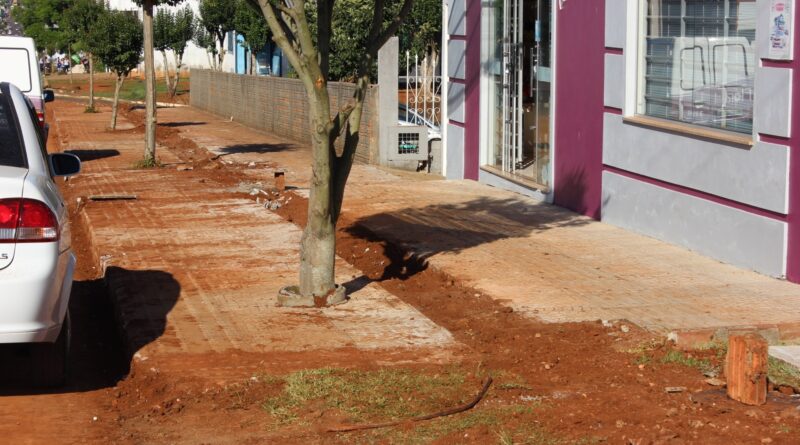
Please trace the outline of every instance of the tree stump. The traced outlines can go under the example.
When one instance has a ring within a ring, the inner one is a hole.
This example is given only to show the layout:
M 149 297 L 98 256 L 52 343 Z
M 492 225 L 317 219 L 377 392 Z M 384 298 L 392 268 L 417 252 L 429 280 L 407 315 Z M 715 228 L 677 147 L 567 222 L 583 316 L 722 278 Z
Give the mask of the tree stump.
M 285 189 L 285 173 L 282 171 L 276 171 L 275 173 L 274 171 L 275 184 L 275 188 L 279 191 L 284 191 Z
M 727 380 L 727 395 L 732 399 L 748 405 L 761 405 L 766 404 L 768 360 L 768 345 L 765 339 L 756 333 L 750 333 L 742 335 L 733 335 L 729 336 L 729 342 L 725 365 L 725 373 Z

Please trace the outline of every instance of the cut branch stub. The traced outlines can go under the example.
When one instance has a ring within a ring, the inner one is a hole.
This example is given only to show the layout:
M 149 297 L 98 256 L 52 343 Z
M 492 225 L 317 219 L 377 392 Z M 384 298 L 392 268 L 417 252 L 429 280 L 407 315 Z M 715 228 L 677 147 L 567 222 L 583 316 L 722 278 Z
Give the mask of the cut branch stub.
M 765 339 L 756 333 L 730 336 L 725 365 L 725 373 L 727 380 L 727 394 L 732 399 L 748 405 L 762 405 L 766 403 L 768 362 L 768 345 Z

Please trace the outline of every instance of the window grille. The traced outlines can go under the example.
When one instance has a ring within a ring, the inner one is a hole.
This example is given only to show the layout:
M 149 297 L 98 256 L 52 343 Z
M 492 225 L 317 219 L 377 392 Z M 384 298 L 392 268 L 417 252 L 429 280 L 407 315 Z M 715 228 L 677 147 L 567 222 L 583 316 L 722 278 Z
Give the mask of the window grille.
M 402 132 L 398 134 L 398 151 L 397 153 L 402 155 L 409 154 L 419 154 L 420 146 L 419 133 L 402 133 Z
M 752 133 L 753 82 L 755 71 L 755 42 L 756 0 L 645 0 L 644 34 L 642 38 L 642 84 L 640 89 L 638 112 L 645 115 L 745 133 Z

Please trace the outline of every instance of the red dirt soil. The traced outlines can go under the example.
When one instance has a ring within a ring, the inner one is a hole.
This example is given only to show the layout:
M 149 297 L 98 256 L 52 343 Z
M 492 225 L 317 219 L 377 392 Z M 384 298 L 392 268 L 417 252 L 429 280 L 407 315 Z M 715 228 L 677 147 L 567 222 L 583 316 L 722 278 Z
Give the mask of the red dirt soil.
M 468 385 L 480 387 L 480 375 L 509 373 L 521 376 L 529 388 L 523 391 L 502 392 L 502 397 L 518 397 L 522 394 L 546 394 L 548 409 L 536 413 L 538 423 L 568 442 L 590 437 L 604 438 L 610 443 L 685 443 L 724 444 L 740 442 L 793 443 L 800 441 L 800 412 L 796 409 L 797 401 L 777 391 L 770 392 L 770 401 L 765 407 L 747 407 L 726 399 L 723 390 L 710 386 L 701 371 L 683 365 L 661 363 L 661 359 L 673 349 L 669 343 L 655 340 L 647 333 L 629 324 L 626 330 L 620 321 L 611 329 L 599 323 L 544 324 L 517 314 L 498 300 L 456 283 L 452 277 L 431 268 L 397 246 L 354 224 L 357 215 L 343 214 L 338 224 L 337 253 L 363 273 L 449 331 L 472 351 L 468 362 L 459 364 L 464 369 L 476 369 Z M 306 219 L 306 200 L 291 192 L 283 192 L 293 198 L 276 212 L 288 221 L 304 227 Z M 159 142 L 172 148 L 199 150 L 194 143 L 180 136 L 180 130 L 159 128 Z M 218 170 L 204 170 L 212 180 L 230 183 L 242 179 L 228 165 L 220 165 Z M 497 440 L 495 432 L 470 431 L 467 441 L 459 431 L 456 442 L 484 443 Z M 637 355 L 626 351 L 648 343 L 654 343 L 648 363 L 636 364 Z M 693 351 L 690 356 L 720 365 L 720 359 L 714 351 Z M 666 387 L 685 387 L 681 393 L 666 393 Z M 314 439 L 326 441 L 324 434 Z M 134 120 L 139 112 L 128 114 Z M 273 199 L 282 195 L 273 191 Z
M 673 347 L 628 323 L 616 322 L 612 328 L 598 323 L 545 324 L 517 314 L 499 300 L 459 284 L 453 278 L 428 266 L 403 249 L 354 224 L 358 215 L 343 214 L 337 232 L 337 253 L 368 277 L 445 328 L 466 347 L 465 360 L 454 365 L 466 372 L 465 399 L 472 397 L 486 374 L 495 375 L 496 383 L 475 411 L 486 405 L 519 403 L 521 397 L 540 397 L 543 406 L 532 415 L 507 418 L 500 427 L 513 429 L 530 421 L 567 443 L 660 444 L 800 443 L 800 412 L 796 398 L 772 390 L 767 406 L 748 407 L 726 399 L 723 390 L 710 386 L 699 369 L 661 361 Z M 266 398 L 280 393 L 280 384 L 219 383 L 162 373 L 139 365 L 100 401 L 110 419 L 104 428 L 110 442 L 125 443 L 347 443 L 372 440 L 368 432 L 337 434 L 324 432 L 326 426 L 347 421 L 339 413 L 310 406 L 298 413 L 299 420 L 312 426 L 289 426 L 268 432 L 265 428 L 266 413 L 259 406 Z M 342 350 L 325 353 L 297 353 L 267 358 L 234 352 L 214 354 L 214 360 L 254 362 L 265 359 L 265 373 L 278 374 L 298 369 L 337 366 L 360 369 L 375 369 L 375 362 L 354 351 Z M 201 179 L 229 186 L 245 178 L 236 167 L 219 162 L 175 129 L 159 127 L 158 140 L 195 168 L 192 173 Z M 470 426 L 442 438 L 437 443 L 498 443 L 497 430 L 484 426 Z M 273 192 L 273 196 L 293 197 L 276 212 L 298 226 L 306 224 L 306 200 L 291 192 Z M 719 365 L 720 359 L 712 350 L 690 352 L 691 356 Z M 447 372 L 447 367 L 409 365 L 410 370 L 431 374 Z M 524 382 L 524 386 L 502 388 L 505 375 L 515 375 Z M 141 111 L 123 111 L 136 124 L 142 123 Z M 652 349 L 641 353 L 625 352 L 647 343 Z M 666 387 L 684 387 L 681 392 L 667 393 Z

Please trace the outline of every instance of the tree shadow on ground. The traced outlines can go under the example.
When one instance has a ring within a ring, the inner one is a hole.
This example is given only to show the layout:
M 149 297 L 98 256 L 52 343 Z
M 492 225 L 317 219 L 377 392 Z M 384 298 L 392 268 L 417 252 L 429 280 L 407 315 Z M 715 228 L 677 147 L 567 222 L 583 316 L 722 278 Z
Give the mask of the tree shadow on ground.
M 255 143 L 257 144 L 238 144 L 220 148 L 217 150 L 223 154 L 219 155 L 222 156 L 237 154 L 259 154 L 274 153 L 288 151 L 297 151 L 297 145 L 287 143 L 271 144 Z
M 113 267 L 107 271 L 106 279 L 75 281 L 73 285 L 70 306 L 72 325 L 71 350 L 68 359 L 70 375 L 66 386 L 54 388 L 44 388 L 37 385 L 36 376 L 36 365 L 33 350 L 36 346 L 26 344 L 0 345 L 0 396 L 83 392 L 113 387 L 128 374 L 132 356 L 141 347 L 161 336 L 165 330 L 166 316 L 176 302 L 180 292 L 180 287 L 171 274 L 159 271 L 134 271 Z M 124 327 L 128 333 L 135 332 L 136 342 L 128 348 L 120 337 L 119 308 L 142 316 L 137 318 L 127 314 L 128 325 Z M 105 283 L 111 283 L 114 289 L 135 289 L 135 292 L 117 291 L 115 295 L 108 291 Z
M 198 126 L 207 125 L 207 122 L 191 121 L 185 122 L 171 122 L 159 123 L 157 126 L 174 128 L 192 126 Z
M 82 162 L 86 162 L 96 160 L 118 156 L 121 155 L 119 151 L 115 149 L 98 149 L 94 150 L 68 150 L 64 152 L 75 155 L 79 157 Z
M 591 224 L 593 220 L 566 209 L 520 196 L 512 196 L 500 198 L 486 196 L 460 202 L 436 204 L 380 213 L 357 219 L 343 229 L 354 237 L 381 244 L 389 261 L 378 280 L 395 279 L 405 279 L 428 268 L 428 259 L 438 254 L 449 253 L 458 253 L 471 248 L 500 240 L 516 238 L 529 238 L 533 235 L 556 229 L 575 228 Z M 584 182 L 579 177 L 569 179 L 574 187 L 584 187 Z M 346 285 L 353 287 L 365 285 L 356 279 Z
M 165 333 L 168 315 L 175 305 L 181 293 L 180 283 L 169 273 L 161 271 L 137 271 L 116 267 L 109 267 L 105 274 L 105 280 L 109 288 L 109 295 L 114 304 L 115 312 L 121 331 L 125 334 L 126 358 L 129 363 L 135 353 L 148 344 L 159 338 Z

